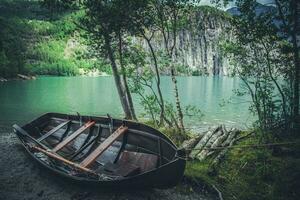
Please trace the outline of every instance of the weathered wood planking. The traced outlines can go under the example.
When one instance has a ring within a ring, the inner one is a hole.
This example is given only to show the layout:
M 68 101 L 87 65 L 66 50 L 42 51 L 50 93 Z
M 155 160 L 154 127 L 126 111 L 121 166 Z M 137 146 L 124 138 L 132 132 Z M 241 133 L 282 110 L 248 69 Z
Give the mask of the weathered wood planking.
M 90 121 L 85 124 L 85 125 L 81 127 L 76 131 L 60 143 L 52 149 L 52 153 L 53 151 L 54 153 L 58 151 L 68 144 L 75 139 L 84 131 L 94 125 L 95 123 L 94 121 Z
M 65 122 L 60 124 L 56 127 L 52 129 L 48 132 L 39 138 L 36 140 L 40 142 L 43 140 L 44 140 L 53 134 L 66 125 L 72 122 L 69 120 Z
M 56 154 L 41 148 L 40 148 L 36 146 L 32 146 L 31 148 L 43 153 L 52 158 L 58 160 L 71 166 L 79 170 L 90 173 L 96 175 L 96 173 L 91 170 L 81 166 L 78 164 L 68 160 Z
M 104 141 L 88 156 L 80 163 L 80 166 L 85 167 L 87 167 L 93 163 L 97 158 L 98 157 L 114 142 L 118 137 L 125 133 L 128 129 L 129 128 L 125 126 L 121 126 Z

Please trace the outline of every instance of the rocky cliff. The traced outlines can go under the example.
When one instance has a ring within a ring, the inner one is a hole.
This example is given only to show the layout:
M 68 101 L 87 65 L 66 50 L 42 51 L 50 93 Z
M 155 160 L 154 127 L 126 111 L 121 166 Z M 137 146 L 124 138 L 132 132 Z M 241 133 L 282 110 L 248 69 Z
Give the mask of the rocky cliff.
M 230 72 L 230 66 L 227 59 L 222 54 L 219 47 L 219 41 L 223 38 L 233 37 L 228 33 L 228 29 L 230 30 L 231 26 L 229 21 L 230 17 L 226 12 L 206 6 L 202 6 L 196 10 L 191 12 L 184 28 L 179 31 L 176 45 L 177 47 L 176 58 L 174 58 L 181 66 L 189 69 L 186 71 L 196 71 L 201 74 L 218 75 L 228 75 Z M 153 45 L 156 50 L 163 49 L 164 42 L 161 34 L 157 33 L 154 37 Z M 147 49 L 147 46 L 146 42 L 142 42 L 142 46 Z

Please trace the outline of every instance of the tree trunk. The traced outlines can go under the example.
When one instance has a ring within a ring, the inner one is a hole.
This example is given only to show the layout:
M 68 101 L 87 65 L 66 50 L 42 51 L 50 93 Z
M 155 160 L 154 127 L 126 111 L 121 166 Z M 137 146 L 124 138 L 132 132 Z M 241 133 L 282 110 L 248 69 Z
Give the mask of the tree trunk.
M 137 117 L 136 116 L 133 102 L 131 94 L 129 90 L 129 89 L 128 85 L 127 80 L 125 73 L 122 77 L 123 77 L 123 80 L 126 94 L 127 98 L 127 102 L 128 102 L 132 118 L 132 119 L 137 121 Z M 125 71 L 124 66 L 122 66 L 122 71 Z
M 233 129 L 229 134 L 228 138 L 225 141 L 222 146 L 225 147 L 229 147 L 224 149 L 223 149 L 213 161 L 213 166 L 215 166 L 219 164 L 220 162 L 224 157 L 229 150 L 229 148 L 238 140 L 234 138 L 238 135 L 239 131 L 237 129 Z
M 285 122 L 285 126 L 287 129 L 287 123 L 289 123 L 287 118 L 286 105 L 286 98 L 283 91 L 281 87 L 278 83 L 278 82 L 273 75 L 271 68 L 270 50 L 266 47 L 268 46 L 263 42 L 265 41 L 261 41 L 262 46 L 263 45 L 266 52 L 266 56 L 268 72 L 270 77 L 276 86 L 276 87 L 280 94 L 282 99 L 282 108 Z
M 172 2 L 167 3 L 163 3 L 156 7 L 157 11 L 157 15 L 159 19 L 159 23 L 158 25 L 161 32 L 163 36 L 164 46 L 165 46 L 165 50 L 170 59 L 171 63 L 171 76 L 173 84 L 175 101 L 178 119 L 177 119 L 175 124 L 179 124 L 179 130 L 183 136 L 185 134 L 185 130 L 183 120 L 183 115 L 180 103 L 178 91 L 177 82 L 175 75 L 175 71 L 173 57 L 176 50 L 176 38 L 178 33 L 178 29 L 177 25 L 178 21 L 178 14 L 180 7 L 184 5 L 186 3 L 182 3 L 184 4 L 179 6 L 175 3 L 177 2 Z M 170 8 L 170 12 L 165 12 L 165 7 L 167 11 L 167 9 Z M 171 37 L 171 33 L 173 37 L 172 39 Z M 171 43 L 172 41 L 172 45 L 170 45 Z
M 205 146 L 205 150 L 204 148 L 197 156 L 197 159 L 202 160 L 204 160 L 207 156 L 210 151 L 208 148 L 211 148 L 214 143 L 218 140 L 218 138 L 222 137 L 224 134 L 221 127 L 220 129 L 219 127 L 219 130 L 213 133 L 213 134 L 210 139 L 206 142 Z
M 131 94 L 129 90 L 126 74 L 126 72 L 125 68 L 123 64 L 123 55 L 122 50 L 123 52 L 122 43 L 122 38 L 120 33 L 119 35 L 119 48 L 120 64 L 122 72 L 122 77 L 124 88 L 126 96 L 127 103 L 131 113 L 132 119 L 137 120 L 133 103 Z
M 188 154 L 192 151 L 193 147 L 194 149 L 195 147 L 204 136 L 207 132 L 200 132 L 202 133 L 197 133 L 199 134 L 195 135 L 190 139 L 185 140 L 182 144 L 181 147 L 181 148 L 185 149 L 187 154 Z
M 300 4 L 297 0 L 293 0 L 292 3 L 291 8 L 293 12 L 293 17 L 294 25 L 292 35 L 293 50 L 295 74 L 294 81 L 294 85 L 293 90 L 294 88 L 293 108 L 293 116 L 294 120 L 293 120 L 296 127 L 294 128 L 299 129 L 299 89 L 300 69 L 299 50 L 299 45 L 298 47 L 297 39 L 300 29 L 299 25 L 299 21 L 298 17 L 299 17 L 298 9 L 300 9 Z
M 189 156 L 194 159 L 196 158 L 198 154 L 202 151 L 206 144 L 215 132 L 219 131 L 221 128 L 221 126 L 219 126 L 217 127 L 212 130 L 207 131 L 204 136 L 203 136 L 195 147 L 192 151 Z
M 159 104 L 161 109 L 160 116 L 160 123 L 158 124 L 162 125 L 163 124 L 164 114 L 164 101 L 161 90 L 160 83 L 160 76 L 158 67 L 157 58 L 152 45 L 150 39 L 143 33 L 142 33 L 145 39 L 146 40 L 151 52 L 152 57 L 154 61 L 155 72 L 156 78 L 156 85 L 158 93 L 160 103 Z
M 108 35 L 105 35 L 105 48 L 107 52 L 109 59 L 111 63 L 112 70 L 115 82 L 119 96 L 121 103 L 125 116 L 126 119 L 131 119 L 133 118 L 131 114 L 127 99 L 123 87 L 115 59 L 112 48 L 111 47 L 110 40 Z
M 171 73 L 172 80 L 174 88 L 174 92 L 176 108 L 178 115 L 179 119 L 178 119 L 180 130 L 181 128 L 182 133 L 186 132 L 185 131 L 183 120 L 183 115 L 180 102 L 179 97 L 177 83 L 176 76 L 175 78 L 174 66 L 172 66 Z

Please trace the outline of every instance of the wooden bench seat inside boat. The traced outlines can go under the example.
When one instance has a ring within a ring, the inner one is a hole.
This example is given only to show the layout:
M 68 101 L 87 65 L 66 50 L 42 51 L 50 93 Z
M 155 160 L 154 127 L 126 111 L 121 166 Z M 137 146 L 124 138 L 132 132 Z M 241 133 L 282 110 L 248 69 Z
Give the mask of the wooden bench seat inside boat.
M 47 155 L 52 157 L 53 158 L 61 161 L 65 163 L 71 164 L 77 168 L 82 169 L 86 169 L 84 170 L 89 171 L 88 167 L 93 164 L 100 155 L 104 153 L 104 151 L 108 149 L 116 140 L 128 130 L 128 127 L 122 125 L 114 132 L 108 137 L 96 148 L 82 161 L 78 164 L 71 161 L 62 157 L 58 154 L 57 153 L 59 150 L 71 148 L 67 145 L 71 143 L 73 143 L 75 139 L 85 131 L 95 125 L 95 121 L 89 121 L 74 132 L 72 133 L 66 138 L 54 146 L 53 150 L 47 147 L 40 143 L 47 138 L 47 144 L 52 143 L 56 143 L 54 142 L 50 142 L 53 140 L 57 140 L 57 138 L 49 138 L 52 134 L 56 132 L 64 126 L 71 122 L 68 119 L 68 122 L 65 122 L 57 126 L 51 130 L 49 131 L 44 135 L 37 139 L 32 138 L 35 142 L 44 147 L 44 152 L 48 152 Z M 43 150 L 39 148 L 35 148 L 35 150 L 39 151 Z M 24 135 L 29 135 L 28 133 L 24 131 Z M 86 136 L 87 138 L 90 134 Z M 73 152 L 77 153 L 75 150 Z M 21 128 L 16 128 L 19 129 Z
M 88 122 L 82 126 L 68 137 L 58 144 L 52 149 L 52 152 L 56 152 L 63 148 L 64 147 L 75 139 L 87 129 L 94 125 L 95 123 L 94 121 L 90 121 Z
M 121 126 L 105 140 L 92 152 L 80 163 L 80 166 L 85 167 L 89 167 L 104 151 L 111 146 L 112 143 L 117 140 L 117 138 L 121 136 L 123 134 L 128 130 L 128 127 L 121 125 L 123 126 Z

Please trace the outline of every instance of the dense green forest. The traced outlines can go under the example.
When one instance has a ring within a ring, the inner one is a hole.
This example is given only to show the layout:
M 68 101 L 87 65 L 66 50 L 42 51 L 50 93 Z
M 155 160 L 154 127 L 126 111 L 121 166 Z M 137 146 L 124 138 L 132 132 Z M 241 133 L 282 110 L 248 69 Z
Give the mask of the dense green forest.
M 17 73 L 32 75 L 52 75 L 67 76 L 80 74 L 80 70 L 98 69 L 104 72 L 110 73 L 110 68 L 103 60 L 94 58 L 88 51 L 83 40 L 80 36 L 80 31 L 75 24 L 81 11 L 61 10 L 63 11 L 52 11 L 43 6 L 41 1 L 5 0 L 0 2 L 0 39 L 1 54 L 0 61 L 0 76 L 6 78 L 15 77 Z

